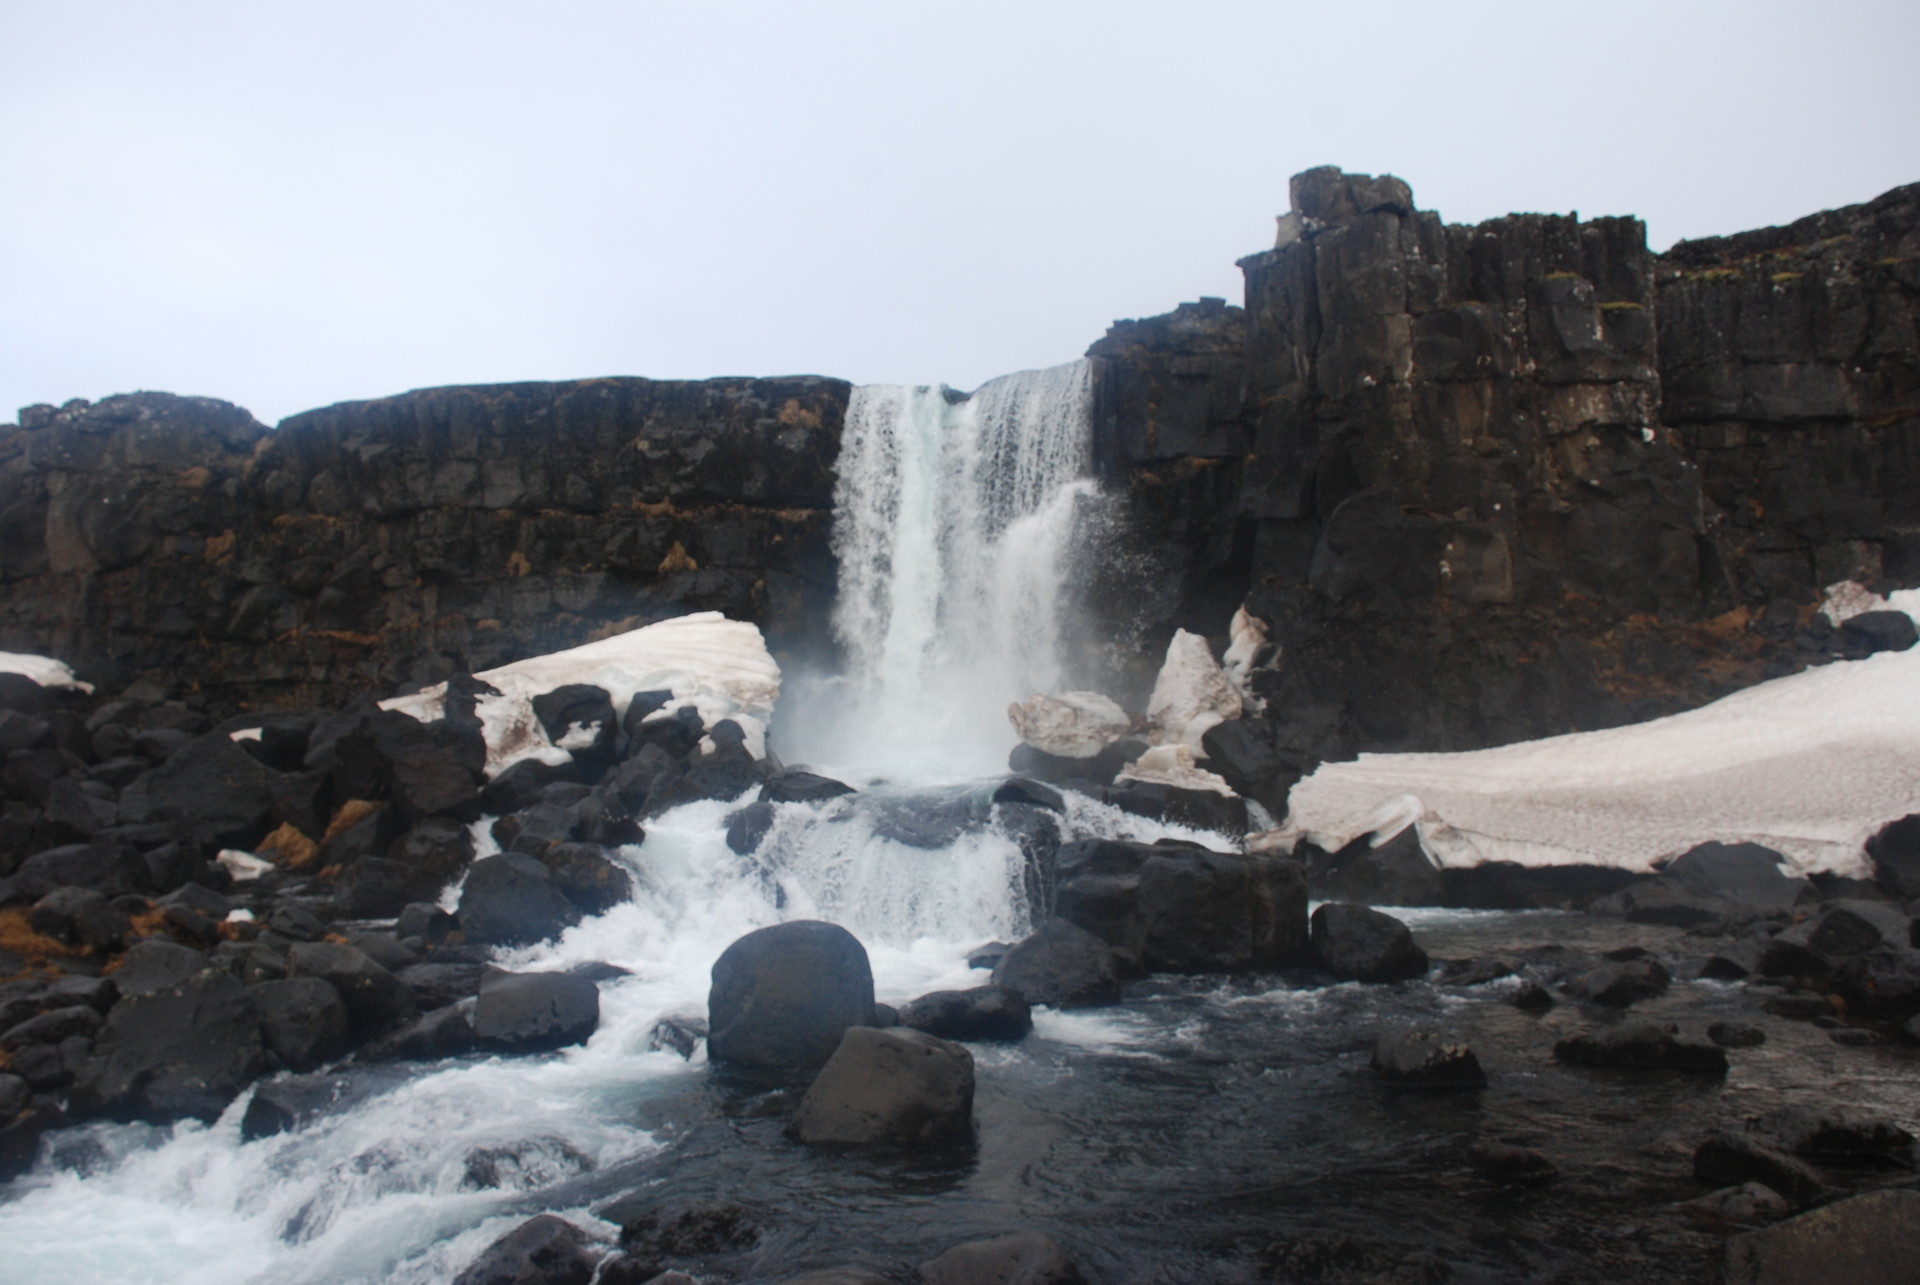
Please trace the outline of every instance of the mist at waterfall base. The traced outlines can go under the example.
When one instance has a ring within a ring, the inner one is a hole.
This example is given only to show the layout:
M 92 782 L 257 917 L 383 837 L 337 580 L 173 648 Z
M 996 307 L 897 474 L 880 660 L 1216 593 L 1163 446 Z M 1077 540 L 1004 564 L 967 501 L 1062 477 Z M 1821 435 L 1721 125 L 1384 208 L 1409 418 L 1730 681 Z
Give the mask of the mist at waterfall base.
M 1077 526 L 1097 500 L 1086 478 L 1086 366 L 996 380 L 964 400 L 937 388 L 860 388 L 849 411 L 836 540 L 845 578 L 838 625 L 850 676 L 788 687 L 772 728 L 776 752 L 863 788 L 822 804 L 776 804 L 773 828 L 750 856 L 726 845 L 727 802 L 691 803 L 648 821 L 646 841 L 615 853 L 634 876 L 634 898 L 542 945 L 496 953 L 501 966 L 530 972 L 602 960 L 632 972 L 601 986 L 602 1024 L 587 1045 L 548 1056 L 341 1068 L 337 1107 L 281 1135 L 243 1142 L 244 1095 L 213 1125 L 90 1124 L 56 1133 L 36 1169 L 0 1194 L 0 1282 L 447 1282 L 525 1217 L 551 1211 L 612 1242 L 619 1229 L 592 1211 L 629 1192 L 742 1205 L 760 1233 L 750 1246 L 690 1265 L 706 1279 L 764 1283 L 847 1262 L 916 1264 L 964 1241 L 1035 1227 L 1060 1239 L 1091 1283 L 1269 1280 L 1277 1250 L 1304 1236 L 1335 1246 L 1327 1270 L 1358 1264 L 1339 1237 L 1406 1255 L 1404 1279 L 1439 1279 L 1421 1264 L 1444 1260 L 1453 1280 L 1635 1280 L 1697 1279 L 1699 1247 L 1646 1215 L 1647 1206 L 1699 1194 L 1672 1166 L 1649 1164 L 1764 1103 L 1843 1101 L 1902 1115 L 1912 1104 L 1899 1067 L 1792 1026 L 1726 1085 L 1593 1075 L 1556 1064 L 1547 1049 L 1587 1023 L 1571 1006 L 1532 1016 L 1507 1003 L 1515 978 L 1469 987 L 1335 984 L 1304 974 L 1148 978 L 1109 1009 L 1035 1012 L 1035 1032 L 1017 1045 L 973 1044 L 978 1078 L 973 1146 L 933 1153 L 819 1152 L 784 1136 L 797 1092 L 736 1083 L 694 1057 L 649 1048 L 662 1018 L 703 1016 L 713 960 L 749 930 L 798 917 L 842 923 L 866 945 L 882 1002 L 988 981 L 965 957 L 983 942 L 1017 940 L 1033 922 L 1023 855 L 987 797 L 1014 741 L 1004 706 L 1060 681 Z M 1434 957 L 1482 956 L 1540 943 L 1578 952 L 1638 944 L 1670 956 L 1686 953 L 1676 929 L 1549 913 L 1403 912 Z M 1434 1098 L 1383 1093 L 1365 1070 L 1374 1035 L 1387 1025 L 1441 1018 L 1468 1037 L 1492 1075 L 1484 1093 Z M 1562 1181 L 1513 1192 L 1466 1175 L 1465 1145 L 1487 1137 L 1552 1147 Z M 1068 795 L 1062 835 L 1222 841 Z M 1749 1013 L 1736 986 L 1685 980 L 1634 1013 L 1660 1022 Z M 930 803 L 973 819 L 949 834 L 903 842 L 896 819 Z

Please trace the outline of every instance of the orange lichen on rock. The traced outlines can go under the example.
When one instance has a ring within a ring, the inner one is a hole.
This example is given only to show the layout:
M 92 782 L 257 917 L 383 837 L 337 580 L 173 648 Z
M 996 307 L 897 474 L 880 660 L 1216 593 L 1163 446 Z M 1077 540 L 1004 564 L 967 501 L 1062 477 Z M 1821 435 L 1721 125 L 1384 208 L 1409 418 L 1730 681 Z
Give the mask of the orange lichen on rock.
M 318 859 L 319 845 L 290 823 L 284 823 L 258 843 L 255 851 L 260 855 L 273 854 L 271 858 L 286 869 L 304 871 Z

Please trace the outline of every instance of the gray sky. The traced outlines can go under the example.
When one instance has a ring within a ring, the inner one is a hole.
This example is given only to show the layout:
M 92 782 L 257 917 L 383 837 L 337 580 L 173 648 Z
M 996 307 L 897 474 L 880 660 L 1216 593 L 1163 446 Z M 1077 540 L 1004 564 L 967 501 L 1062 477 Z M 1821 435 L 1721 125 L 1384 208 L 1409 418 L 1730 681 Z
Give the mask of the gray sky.
M 457 2 L 0 0 L 0 414 L 22 404 L 153 388 L 236 400 L 267 422 L 305 408 L 436 384 L 633 374 L 665 378 L 802 373 L 971 387 L 998 373 L 1075 358 L 1114 318 L 1150 315 L 1208 293 L 1239 301 L 1237 257 L 1268 247 L 1290 173 L 1322 162 L 1407 178 L 1422 206 L 1464 223 L 1521 209 L 1643 216 L 1654 245 L 1781 222 L 1920 179 L 1920 12 L 1914 0 L 1549 3 L 1011 3 Z

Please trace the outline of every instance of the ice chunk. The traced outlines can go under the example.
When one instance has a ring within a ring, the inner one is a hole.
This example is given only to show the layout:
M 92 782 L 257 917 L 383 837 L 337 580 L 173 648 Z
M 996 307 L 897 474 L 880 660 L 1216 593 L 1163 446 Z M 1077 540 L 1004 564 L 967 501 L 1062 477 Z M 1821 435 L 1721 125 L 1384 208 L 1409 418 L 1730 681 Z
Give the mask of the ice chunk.
M 1182 743 L 1191 749 L 1195 758 L 1206 757 L 1200 741 L 1206 730 L 1225 720 L 1239 717 L 1243 707 L 1241 697 L 1213 657 L 1204 637 L 1182 630 L 1175 632 L 1149 702 L 1150 744 Z
M 1268 644 L 1269 628 L 1266 622 L 1250 615 L 1243 604 L 1236 612 L 1230 624 L 1230 644 L 1223 659 L 1222 668 L 1228 680 L 1240 695 L 1246 710 L 1256 714 L 1263 712 L 1264 702 L 1250 692 L 1248 682 L 1260 652 Z
M 1074 691 L 1056 695 L 1038 694 L 1008 707 L 1008 717 L 1023 741 L 1046 753 L 1068 758 L 1090 758 L 1125 735 L 1132 725 L 1127 714 L 1116 702 L 1098 692 Z

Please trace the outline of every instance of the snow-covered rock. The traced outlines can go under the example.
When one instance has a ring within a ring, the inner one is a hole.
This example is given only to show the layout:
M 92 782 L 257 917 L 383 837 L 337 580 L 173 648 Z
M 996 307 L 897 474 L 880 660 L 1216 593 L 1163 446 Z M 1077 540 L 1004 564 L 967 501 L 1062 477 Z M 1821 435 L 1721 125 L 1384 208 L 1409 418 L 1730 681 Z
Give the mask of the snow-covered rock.
M 21 674 L 41 686 L 72 689 L 91 694 L 94 690 L 93 685 L 77 680 L 72 670 L 66 663 L 47 657 L 32 654 L 0 652 L 0 672 Z
M 1165 661 L 1157 677 L 1148 708 L 1150 729 L 1149 742 L 1154 745 L 1185 744 L 1196 758 L 1206 757 L 1200 740 L 1207 730 L 1221 722 L 1242 715 L 1242 698 L 1214 658 L 1203 636 L 1178 629 L 1169 645 Z
M 1240 695 L 1246 712 L 1258 714 L 1264 711 L 1264 701 L 1253 694 L 1249 686 L 1249 679 L 1269 638 L 1269 628 L 1266 622 L 1250 615 L 1243 604 L 1236 612 L 1230 624 L 1230 643 L 1222 662 L 1222 668 L 1228 680 Z
M 670 689 L 674 698 L 648 720 L 670 717 L 682 707 L 693 706 L 708 726 L 731 717 L 746 733 L 745 747 L 757 758 L 765 757 L 765 724 L 780 693 L 781 675 L 757 626 L 707 612 L 682 616 L 568 650 L 535 657 L 474 675 L 500 692 L 500 696 L 482 696 L 475 705 L 489 749 L 487 772 L 490 778 L 521 759 L 536 758 L 553 764 L 567 762 L 571 752 L 550 742 L 531 704 L 534 697 L 571 683 L 603 687 L 611 696 L 616 716 L 623 717 L 635 693 Z M 381 708 L 399 710 L 425 722 L 443 715 L 446 689 L 444 683 L 415 694 L 381 702 Z
M 1098 692 L 1074 691 L 1055 695 L 1037 694 L 1008 707 L 1008 717 L 1022 741 L 1048 754 L 1070 758 L 1090 758 L 1127 734 L 1131 725 L 1128 715 L 1116 702 Z
M 1920 621 L 1920 589 L 1898 590 L 1883 597 L 1857 581 L 1847 580 L 1837 582 L 1827 587 L 1821 609 L 1835 627 L 1854 617 L 1875 611 L 1890 610 L 1902 611 Z
M 1327 764 L 1293 787 L 1286 829 L 1249 845 L 1269 849 L 1306 838 L 1329 852 L 1370 831 L 1387 836 L 1411 822 L 1426 852 L 1443 866 L 1472 866 L 1491 860 L 1533 865 L 1587 864 L 1644 871 L 1705 841 L 1758 843 L 1782 854 L 1797 873 L 1870 874 L 1863 844 L 1886 823 L 1920 809 L 1920 649 L 1817 668 L 1749 688 L 1705 707 L 1642 724 L 1454 754 L 1363 754 L 1357 761 Z
M 1225 779 L 1196 765 L 1194 752 L 1184 743 L 1175 743 L 1151 748 L 1116 775 L 1116 781 L 1136 781 L 1165 785 L 1181 789 L 1212 791 L 1230 799 L 1238 796 Z

